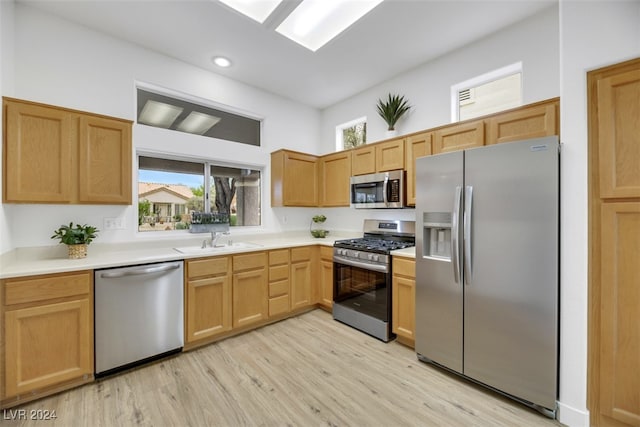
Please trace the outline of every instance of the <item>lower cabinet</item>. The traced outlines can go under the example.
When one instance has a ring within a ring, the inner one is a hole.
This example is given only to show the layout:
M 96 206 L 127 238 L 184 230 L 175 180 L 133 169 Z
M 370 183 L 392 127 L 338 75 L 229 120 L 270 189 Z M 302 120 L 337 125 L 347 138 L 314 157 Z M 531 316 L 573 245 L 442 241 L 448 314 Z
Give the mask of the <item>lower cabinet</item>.
M 268 319 L 269 314 L 267 256 L 266 252 L 254 252 L 252 253 L 243 254 L 233 256 L 233 278 L 232 307 L 233 328 L 241 327 L 263 321 Z
M 317 280 L 319 280 L 318 287 L 319 285 L 319 303 L 321 307 L 331 310 L 333 305 L 333 283 L 334 279 L 333 274 L 333 247 L 320 246 L 320 263 L 319 274 Z
M 392 262 L 392 269 L 393 273 L 392 284 L 392 330 L 397 336 L 399 341 L 414 348 L 415 342 L 415 260 L 410 258 L 405 258 L 394 256 Z
M 186 305 L 186 342 L 191 343 L 206 338 L 210 338 L 231 330 L 232 326 L 231 305 L 231 257 L 224 256 L 220 257 L 192 260 L 186 262 L 186 293 L 185 297 Z
M 271 250 L 268 255 L 269 259 L 269 317 L 281 315 L 290 312 L 290 282 L 289 278 L 290 272 L 290 264 L 289 249 Z
M 4 372 L 2 399 L 3 403 L 29 400 L 62 388 L 66 385 L 84 382 L 93 379 L 94 361 L 93 320 L 93 275 L 90 270 L 75 273 L 27 277 L 0 281 L 4 297 L 2 312 L 4 330 L 2 346 L 4 350 L 2 371 Z
M 312 305 L 314 302 L 313 298 L 312 273 L 312 257 L 313 249 L 310 245 L 303 247 L 291 248 L 291 273 L 290 277 L 291 283 L 291 309 L 294 310 Z

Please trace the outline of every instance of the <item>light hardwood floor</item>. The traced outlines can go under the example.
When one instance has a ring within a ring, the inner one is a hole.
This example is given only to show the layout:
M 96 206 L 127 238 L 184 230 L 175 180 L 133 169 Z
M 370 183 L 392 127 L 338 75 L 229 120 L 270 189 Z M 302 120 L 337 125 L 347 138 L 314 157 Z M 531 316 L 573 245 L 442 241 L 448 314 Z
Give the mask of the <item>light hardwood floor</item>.
M 395 342 L 386 344 L 333 320 L 329 313 L 316 310 L 299 316 L 171 358 L 13 409 L 25 409 L 28 417 L 31 410 L 55 410 L 57 419 L 52 421 L 9 421 L 4 418 L 0 424 L 10 426 L 242 426 L 321 426 L 560 426 L 556 423 L 523 406 L 417 360 L 414 351 Z

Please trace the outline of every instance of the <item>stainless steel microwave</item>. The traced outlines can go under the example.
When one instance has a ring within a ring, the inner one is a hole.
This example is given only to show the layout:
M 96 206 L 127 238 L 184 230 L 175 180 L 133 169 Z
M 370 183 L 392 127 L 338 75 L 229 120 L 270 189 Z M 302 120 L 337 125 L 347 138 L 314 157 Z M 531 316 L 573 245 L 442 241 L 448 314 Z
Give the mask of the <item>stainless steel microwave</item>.
M 403 170 L 396 170 L 387 172 L 355 176 L 351 177 L 350 183 L 351 189 L 351 207 L 358 208 L 403 208 L 405 204 L 405 176 Z

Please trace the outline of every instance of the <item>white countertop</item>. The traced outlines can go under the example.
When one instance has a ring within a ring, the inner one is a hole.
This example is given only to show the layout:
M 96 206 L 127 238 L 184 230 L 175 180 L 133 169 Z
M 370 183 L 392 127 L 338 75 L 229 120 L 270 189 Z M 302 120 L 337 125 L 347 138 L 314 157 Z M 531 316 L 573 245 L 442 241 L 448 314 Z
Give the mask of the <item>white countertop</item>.
M 175 251 L 175 247 L 193 246 L 198 247 L 207 235 L 195 235 L 186 239 L 137 241 L 128 243 L 106 244 L 92 244 L 88 246 L 88 254 L 86 258 L 74 260 L 67 258 L 67 249 L 65 245 L 25 248 L 18 248 L 0 256 L 0 279 L 45 274 L 116 267 L 221 255 L 244 252 L 250 252 L 300 246 L 315 245 L 333 246 L 335 240 L 349 238 L 359 237 L 358 233 L 338 232 L 325 238 L 314 238 L 307 232 L 300 231 L 273 234 L 237 235 L 228 236 L 235 242 L 249 242 L 260 246 L 249 248 L 223 248 L 195 254 L 186 254 Z M 227 241 L 222 238 L 222 244 Z

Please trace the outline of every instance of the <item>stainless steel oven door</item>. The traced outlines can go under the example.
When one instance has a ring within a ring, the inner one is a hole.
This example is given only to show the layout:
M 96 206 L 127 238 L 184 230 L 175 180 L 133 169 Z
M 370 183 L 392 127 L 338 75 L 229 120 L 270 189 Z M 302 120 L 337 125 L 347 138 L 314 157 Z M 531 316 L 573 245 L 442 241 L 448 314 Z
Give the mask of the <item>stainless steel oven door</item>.
M 376 319 L 383 322 L 389 322 L 391 313 L 391 276 L 389 266 L 369 264 L 360 261 L 346 260 L 334 255 L 334 310 L 337 305 Z

